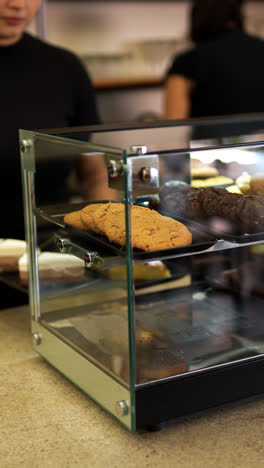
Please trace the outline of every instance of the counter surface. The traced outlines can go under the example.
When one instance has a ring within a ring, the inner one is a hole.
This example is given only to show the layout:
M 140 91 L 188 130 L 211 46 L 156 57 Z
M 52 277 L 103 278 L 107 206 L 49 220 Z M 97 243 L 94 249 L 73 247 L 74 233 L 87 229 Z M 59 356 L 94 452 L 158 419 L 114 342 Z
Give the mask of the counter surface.
M 169 423 L 161 432 L 131 434 L 109 415 L 40 357 L 32 351 L 28 307 L 0 311 L 0 386 L 1 390 L 0 407 L 0 468 L 76 467 L 134 467 L 191 468 L 228 467 L 258 468 L 264 465 L 264 448 L 263 444 L 264 422 L 264 399 L 262 395 L 179 419 L 173 423 Z

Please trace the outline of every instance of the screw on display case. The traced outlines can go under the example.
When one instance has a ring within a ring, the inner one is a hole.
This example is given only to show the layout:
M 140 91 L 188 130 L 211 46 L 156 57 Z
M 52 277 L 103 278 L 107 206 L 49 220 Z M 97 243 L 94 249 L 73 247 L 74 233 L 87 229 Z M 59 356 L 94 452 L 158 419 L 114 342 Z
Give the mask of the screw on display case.
M 103 267 L 104 261 L 98 254 L 97 252 L 86 252 L 84 259 L 85 267 L 88 268 L 95 267 L 99 267 L 100 269 L 100 266 Z
M 31 148 L 33 143 L 32 144 L 32 140 L 28 139 L 29 140 L 22 140 L 20 144 L 21 151 L 24 153 L 30 151 Z
M 33 343 L 36 345 L 40 345 L 42 340 L 41 334 L 39 333 L 35 333 L 32 335 Z
M 129 408 L 127 402 L 125 400 L 121 400 L 121 401 L 116 402 L 115 408 L 116 412 L 119 417 L 123 417 L 127 415 L 129 412 Z
M 61 253 L 66 253 L 70 251 L 71 249 L 71 241 L 69 239 L 65 238 L 60 238 L 57 243 L 58 245 L 58 247 Z
M 110 160 L 109 160 L 107 165 L 108 173 L 110 178 L 115 178 L 120 177 L 123 173 L 124 170 L 123 163 L 122 161 Z
M 145 183 L 149 183 L 152 184 L 157 182 L 159 178 L 159 172 L 157 168 L 153 167 L 144 167 L 140 170 L 139 175 L 140 179 Z

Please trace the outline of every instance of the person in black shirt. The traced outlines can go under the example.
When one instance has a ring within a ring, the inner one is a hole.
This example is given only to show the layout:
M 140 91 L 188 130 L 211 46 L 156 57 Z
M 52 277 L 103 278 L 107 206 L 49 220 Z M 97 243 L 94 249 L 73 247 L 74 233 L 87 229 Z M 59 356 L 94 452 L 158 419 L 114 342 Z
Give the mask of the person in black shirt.
M 0 161 L 0 182 L 1 216 L 0 238 L 24 239 L 23 195 L 22 190 L 20 157 L 18 128 L 29 130 L 45 128 L 56 128 L 72 126 L 100 124 L 96 103 L 95 93 L 89 75 L 80 61 L 74 54 L 62 48 L 51 45 L 25 32 L 38 10 L 41 0 L 0 0 L 0 61 L 1 71 L 0 78 L 1 82 L 0 93 L 0 132 L 1 138 Z M 46 191 L 50 195 L 51 186 L 47 178 Z M 3 294 L 0 303 L 3 305 Z M 53 176 L 49 171 L 49 177 Z
M 191 38 L 194 44 L 193 48 L 175 58 L 167 73 L 166 82 L 166 109 L 165 114 L 167 119 L 179 119 L 191 117 L 202 117 L 264 112 L 264 94 L 263 90 L 264 74 L 264 41 L 248 34 L 244 31 L 242 11 L 242 0 L 194 0 L 191 12 Z
M 0 119 L 1 144 L 0 163 L 0 193 L 1 199 L 6 201 L 2 206 L 3 219 L 7 221 L 1 223 L 0 236 L 3 238 L 7 237 L 24 238 L 24 231 L 23 210 L 18 129 L 22 128 L 27 130 L 96 124 L 100 122 L 96 106 L 95 95 L 89 76 L 78 58 L 72 53 L 61 48 L 50 45 L 24 32 L 25 28 L 33 18 L 41 0 L 0 0 L 0 51 L 1 77 L 0 100 L 1 104 Z M 16 215 L 9 215 L 15 211 Z

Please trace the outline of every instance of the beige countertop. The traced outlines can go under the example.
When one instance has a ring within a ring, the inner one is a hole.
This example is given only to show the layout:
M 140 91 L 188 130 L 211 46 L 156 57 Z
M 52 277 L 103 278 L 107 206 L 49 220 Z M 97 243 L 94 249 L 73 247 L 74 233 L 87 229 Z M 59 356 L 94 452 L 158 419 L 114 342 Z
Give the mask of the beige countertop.
M 116 421 L 36 354 L 32 350 L 27 307 L 0 311 L 0 464 L 1 468 L 78 467 L 130 467 L 195 468 L 224 467 L 260 468 L 264 466 L 264 448 L 263 444 L 264 422 L 264 399 L 263 395 L 183 418 L 169 424 L 160 432 L 131 434 Z

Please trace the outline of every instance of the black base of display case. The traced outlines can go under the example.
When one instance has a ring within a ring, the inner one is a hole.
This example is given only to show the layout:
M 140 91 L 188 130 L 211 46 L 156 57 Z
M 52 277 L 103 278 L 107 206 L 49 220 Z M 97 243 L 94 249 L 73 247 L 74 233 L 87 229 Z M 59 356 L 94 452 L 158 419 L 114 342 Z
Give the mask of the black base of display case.
M 153 430 L 158 430 L 162 427 L 164 422 L 175 419 L 178 417 L 224 404 L 264 392 L 264 357 L 239 363 L 219 369 L 211 370 L 200 374 L 196 374 L 145 387 L 138 388 L 136 392 L 136 425 L 137 429 L 142 428 Z

